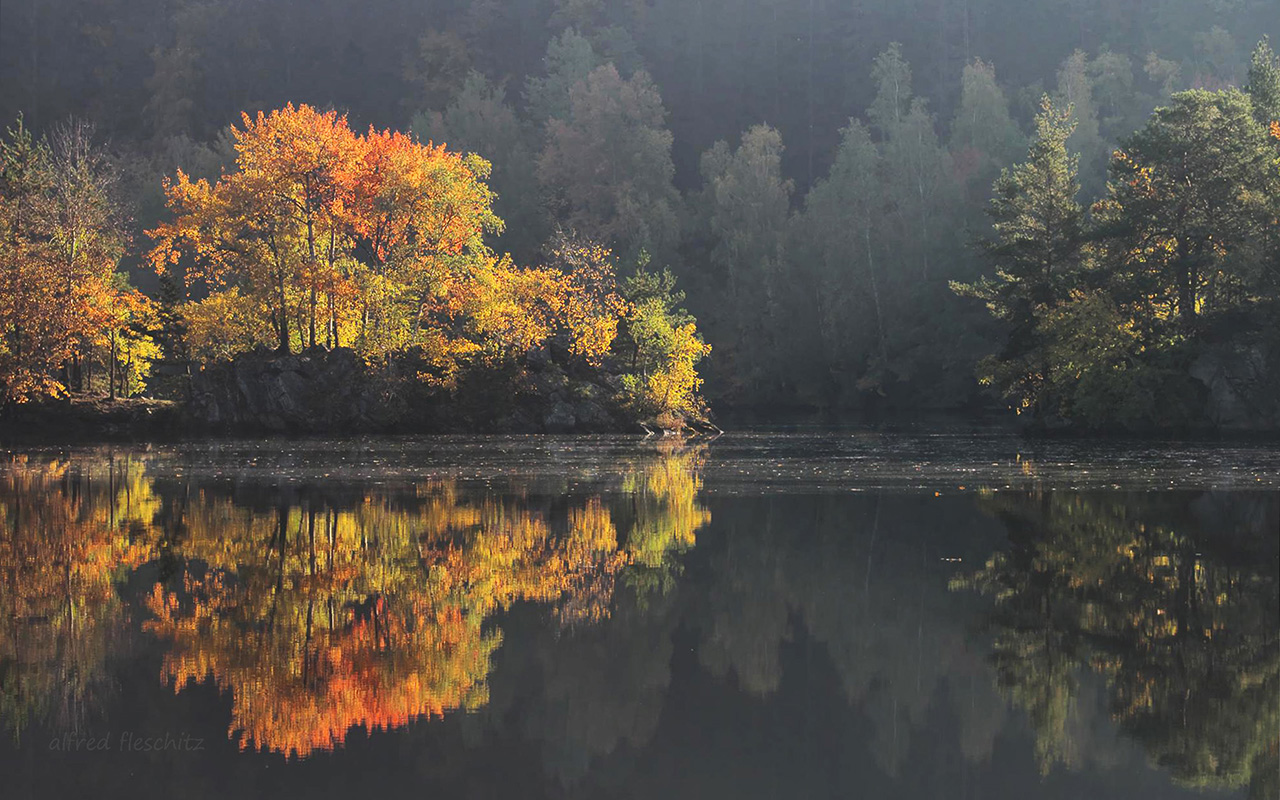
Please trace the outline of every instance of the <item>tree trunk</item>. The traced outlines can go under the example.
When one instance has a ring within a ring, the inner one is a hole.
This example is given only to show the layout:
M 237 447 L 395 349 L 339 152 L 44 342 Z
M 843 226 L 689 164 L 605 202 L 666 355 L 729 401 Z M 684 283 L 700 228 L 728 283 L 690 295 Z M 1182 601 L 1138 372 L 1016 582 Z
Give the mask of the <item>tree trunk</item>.
M 1196 301 L 1198 278 L 1198 273 L 1193 265 L 1187 269 L 1183 284 L 1182 297 L 1180 301 L 1180 314 L 1185 328 L 1190 331 L 1196 327 L 1197 314 Z
M 887 367 L 888 361 L 880 293 L 878 289 L 872 251 L 869 223 L 864 229 L 864 238 L 868 270 L 876 316 L 877 335 L 882 364 L 882 369 Z
M 287 355 L 290 351 L 288 319 L 288 309 L 285 295 L 283 271 L 280 271 L 278 281 L 278 299 L 280 320 L 279 329 L 279 350 L 283 353 Z
M 116 397 L 117 354 L 118 350 L 117 341 L 117 333 L 112 331 L 110 339 L 111 343 L 109 361 L 109 399 L 114 401 Z

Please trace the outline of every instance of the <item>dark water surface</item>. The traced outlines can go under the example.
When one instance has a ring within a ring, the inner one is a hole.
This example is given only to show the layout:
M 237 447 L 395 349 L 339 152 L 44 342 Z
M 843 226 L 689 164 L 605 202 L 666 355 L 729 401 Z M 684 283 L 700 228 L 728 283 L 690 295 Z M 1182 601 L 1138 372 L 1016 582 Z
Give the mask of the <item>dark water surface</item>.
M 1280 448 L 1242 445 L 1028 443 L 1001 435 L 734 434 L 688 446 L 626 438 L 464 438 L 221 442 L 173 447 L 36 450 L 0 454 L 0 797 L 855 798 L 1125 798 L 1280 797 Z

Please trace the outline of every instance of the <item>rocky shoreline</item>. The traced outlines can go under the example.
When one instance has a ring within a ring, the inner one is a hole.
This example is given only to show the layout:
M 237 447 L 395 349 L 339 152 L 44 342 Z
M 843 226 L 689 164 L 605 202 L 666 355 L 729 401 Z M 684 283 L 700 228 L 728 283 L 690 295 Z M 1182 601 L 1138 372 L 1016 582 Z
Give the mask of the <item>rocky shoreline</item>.
M 174 401 L 136 398 L 110 400 L 105 397 L 73 397 L 12 407 L 0 415 L 0 442 L 24 444 L 72 444 L 101 441 L 164 440 L 180 438 L 189 428 L 182 404 Z
M 9 408 L 0 414 L 0 443 L 69 443 L 99 440 L 167 440 L 225 436 L 405 434 L 592 434 L 689 435 L 720 433 L 710 414 L 649 417 L 637 414 L 620 377 L 604 369 L 567 368 L 551 351 L 537 350 L 519 365 L 471 374 L 451 389 L 434 388 L 420 378 L 417 364 L 403 360 L 372 368 L 352 349 L 316 349 L 288 356 L 261 350 L 192 373 L 185 401 L 138 398 L 113 400 L 80 396 Z M 1204 418 L 1199 424 L 1173 429 L 1091 431 L 1049 421 L 1023 421 L 1022 434 L 1035 438 L 1074 438 L 1104 435 L 1143 438 L 1227 439 L 1280 437 L 1280 393 L 1271 391 L 1277 379 L 1267 353 L 1257 348 L 1219 346 L 1205 351 L 1194 364 L 1193 375 L 1205 389 Z
M 63 442 L 93 439 L 160 439 L 237 435 L 299 435 L 486 433 L 530 434 L 631 433 L 642 435 L 706 434 L 720 432 L 708 417 L 674 414 L 646 418 L 634 412 L 620 378 L 603 370 L 566 370 L 543 350 L 516 368 L 470 375 L 451 390 L 434 388 L 417 377 L 412 363 L 394 363 L 372 368 L 353 350 L 343 348 L 286 355 L 261 351 L 207 367 L 191 375 L 187 401 L 76 397 L 10 409 L 0 423 L 0 440 Z
M 562 367 L 546 350 L 538 350 L 522 363 L 503 370 L 483 370 L 464 377 L 451 389 L 436 388 L 419 378 L 414 362 L 393 362 L 375 367 L 367 364 L 353 349 L 330 350 L 315 349 L 294 355 L 249 354 L 229 363 L 215 364 L 193 375 L 187 412 L 193 422 L 214 431 L 302 434 L 346 433 L 639 433 L 712 427 L 707 419 L 674 414 L 666 420 L 646 418 L 633 411 L 621 378 L 606 371 Z

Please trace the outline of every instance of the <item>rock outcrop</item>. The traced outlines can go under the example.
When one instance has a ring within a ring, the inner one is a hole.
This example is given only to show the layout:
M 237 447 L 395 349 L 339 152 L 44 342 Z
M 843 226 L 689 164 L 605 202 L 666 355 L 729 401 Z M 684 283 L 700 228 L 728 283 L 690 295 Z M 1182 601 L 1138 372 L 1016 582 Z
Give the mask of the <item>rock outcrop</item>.
M 186 421 L 182 404 L 174 401 L 138 398 L 110 400 L 104 397 L 73 396 L 65 398 L 15 406 L 0 411 L 0 442 L 79 443 L 98 441 L 132 441 L 176 438 L 184 434 Z
M 280 432 L 375 431 L 394 424 L 398 416 L 391 399 L 379 391 L 380 382 L 354 350 L 338 349 L 332 351 L 314 350 L 295 355 L 248 354 L 230 362 L 211 365 L 193 375 L 188 411 L 196 422 L 212 429 Z
M 1191 365 L 1191 375 L 1209 390 L 1205 408 L 1206 420 L 1217 430 L 1225 433 L 1280 432 L 1280 347 L 1266 343 L 1232 344 L 1222 343 L 1206 349 Z
M 432 388 L 417 378 L 414 365 L 394 363 L 371 368 L 352 349 L 314 350 L 292 355 L 259 352 L 240 356 L 232 362 L 212 365 L 193 375 L 188 411 L 194 425 L 216 432 L 327 433 L 434 432 L 573 433 L 641 432 L 645 430 L 629 407 L 619 379 L 602 371 L 574 372 L 539 352 L 519 366 L 463 379 L 454 391 Z

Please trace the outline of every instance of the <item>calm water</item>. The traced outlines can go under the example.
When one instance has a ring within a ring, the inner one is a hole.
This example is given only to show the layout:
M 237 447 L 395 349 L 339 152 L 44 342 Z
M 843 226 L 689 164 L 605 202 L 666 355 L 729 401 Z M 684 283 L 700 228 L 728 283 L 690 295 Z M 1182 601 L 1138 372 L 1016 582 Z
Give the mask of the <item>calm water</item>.
M 1055 798 L 1278 797 L 1280 780 L 1280 448 L 1211 446 L 1031 444 L 997 435 L 743 434 L 692 447 L 610 438 L 498 438 L 220 443 L 170 448 L 11 452 L 0 456 L 0 772 L 4 797 L 371 797 L 794 798 Z

